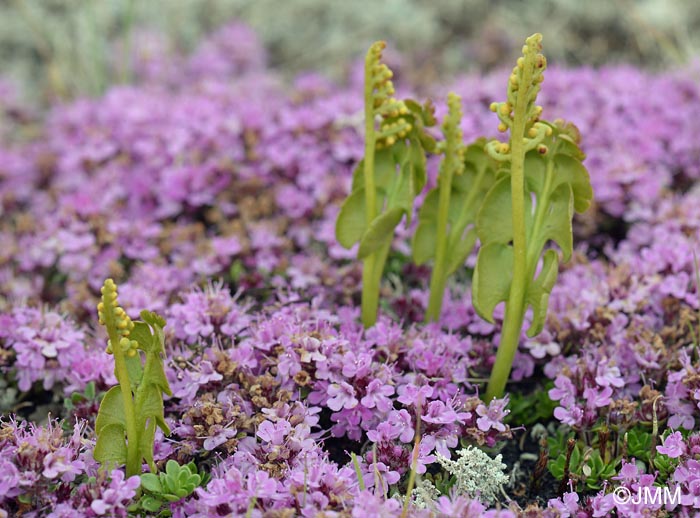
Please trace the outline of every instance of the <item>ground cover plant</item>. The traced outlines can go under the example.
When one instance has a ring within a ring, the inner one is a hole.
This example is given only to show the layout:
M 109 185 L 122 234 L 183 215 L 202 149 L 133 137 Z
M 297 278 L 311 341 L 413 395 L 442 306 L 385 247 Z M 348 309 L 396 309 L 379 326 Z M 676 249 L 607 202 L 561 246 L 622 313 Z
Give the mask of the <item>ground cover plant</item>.
M 695 250 L 700 232 L 700 142 L 700 84 L 695 67 L 655 75 L 629 67 L 544 69 L 537 36 L 529 41 L 514 72 L 472 75 L 416 93 L 400 63 L 382 66 L 381 44 L 373 46 L 361 73 L 338 85 L 312 73 L 300 76 L 290 89 L 275 77 L 253 32 L 237 23 L 215 34 L 190 56 L 162 63 L 167 75 L 142 78 L 138 87 L 115 86 L 100 97 L 56 105 L 41 117 L 3 89 L 0 137 L 0 364 L 3 369 L 0 428 L 0 516 L 586 516 L 693 515 L 700 506 L 700 440 L 695 430 L 700 398 L 698 267 Z M 620 500 L 620 488 L 631 492 L 664 487 L 679 499 Z

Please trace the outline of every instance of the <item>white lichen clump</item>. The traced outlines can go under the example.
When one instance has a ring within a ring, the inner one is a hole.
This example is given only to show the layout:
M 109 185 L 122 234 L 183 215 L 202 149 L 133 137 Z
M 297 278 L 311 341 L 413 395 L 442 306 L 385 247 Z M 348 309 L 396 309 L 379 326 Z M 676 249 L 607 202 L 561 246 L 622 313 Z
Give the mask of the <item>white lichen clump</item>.
M 497 455 L 494 460 L 478 448 L 470 446 L 457 452 L 458 460 L 454 461 L 437 454 L 437 460 L 444 469 L 456 479 L 452 490 L 458 495 L 463 495 L 473 498 L 477 498 L 483 503 L 489 505 L 498 500 L 498 496 L 502 491 L 502 485 L 508 482 L 508 477 L 504 472 L 506 465 L 502 463 L 502 455 Z M 436 500 L 439 493 L 430 482 L 424 481 L 414 491 L 416 505 L 425 508 L 429 500 Z
M 437 454 L 437 459 L 443 468 L 456 477 L 455 489 L 458 494 L 463 494 L 472 498 L 477 498 L 485 504 L 489 504 L 496 501 L 501 490 L 501 486 L 509 480 L 504 472 L 506 465 L 501 462 L 503 456 L 499 454 L 493 459 L 476 447 L 470 446 L 457 452 L 460 459 L 453 461 Z
M 432 505 L 440 497 L 440 491 L 428 480 L 422 479 L 417 481 L 416 487 L 413 491 L 414 505 L 419 509 L 425 509 Z

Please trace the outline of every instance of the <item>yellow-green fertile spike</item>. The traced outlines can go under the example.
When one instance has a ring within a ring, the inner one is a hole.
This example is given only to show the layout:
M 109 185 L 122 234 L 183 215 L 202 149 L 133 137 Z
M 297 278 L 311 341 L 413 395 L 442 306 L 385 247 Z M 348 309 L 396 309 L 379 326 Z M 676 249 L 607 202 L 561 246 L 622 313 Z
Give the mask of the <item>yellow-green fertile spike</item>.
M 518 59 L 509 79 L 507 93 L 507 100 L 503 102 L 493 102 L 489 108 L 498 115 L 499 121 L 498 130 L 504 132 L 511 128 L 511 143 L 507 147 L 497 140 L 493 140 L 487 144 L 486 149 L 490 156 L 499 161 L 508 161 L 512 158 L 511 151 L 514 147 L 513 143 L 516 139 L 520 139 L 520 145 L 524 152 L 537 148 L 540 153 L 546 153 L 546 147 L 541 148 L 542 139 L 551 134 L 551 129 L 546 125 L 538 121 L 543 107 L 536 105 L 536 99 L 544 79 L 543 73 L 546 68 L 546 57 L 540 53 L 542 49 L 542 35 L 538 33 L 529 37 L 523 47 L 523 56 Z M 514 123 L 516 113 L 521 123 L 516 129 Z
M 463 135 L 460 126 L 462 116 L 461 100 L 460 96 L 451 92 L 448 95 L 448 113 L 443 123 L 442 128 L 445 139 L 445 157 L 440 170 L 448 171 L 452 174 L 462 174 L 464 170 L 464 152 Z

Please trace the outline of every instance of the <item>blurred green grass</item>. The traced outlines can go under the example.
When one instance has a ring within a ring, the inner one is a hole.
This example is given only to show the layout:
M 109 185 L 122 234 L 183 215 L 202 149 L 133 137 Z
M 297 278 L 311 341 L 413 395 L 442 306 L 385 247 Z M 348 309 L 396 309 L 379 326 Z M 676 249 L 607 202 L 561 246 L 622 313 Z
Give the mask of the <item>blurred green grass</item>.
M 508 61 L 520 41 L 533 32 L 544 33 L 549 61 L 570 66 L 625 63 L 652 68 L 672 67 L 690 61 L 700 48 L 700 7 L 698 0 L 557 0 L 438 0 L 355 0 L 350 2 L 322 0 L 0 0 L 0 76 L 14 81 L 26 99 L 45 102 L 50 99 L 100 94 L 111 84 L 130 81 L 133 76 L 131 57 L 135 35 L 149 30 L 161 35 L 171 52 L 188 53 L 205 36 L 228 21 L 241 20 L 254 28 L 268 50 L 270 63 L 284 77 L 312 68 L 335 78 L 347 72 L 347 63 L 362 56 L 368 45 L 376 39 L 386 39 L 423 81 L 470 70 L 485 70 Z

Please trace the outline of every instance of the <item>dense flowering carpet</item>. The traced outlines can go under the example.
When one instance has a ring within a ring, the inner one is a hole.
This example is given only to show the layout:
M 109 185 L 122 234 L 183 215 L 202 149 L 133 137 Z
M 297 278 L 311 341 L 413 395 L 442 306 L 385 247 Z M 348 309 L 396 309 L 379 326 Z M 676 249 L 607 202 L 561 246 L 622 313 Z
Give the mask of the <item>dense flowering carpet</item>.
M 168 459 L 194 463 L 209 480 L 183 500 L 169 504 L 173 516 L 400 516 L 410 464 L 418 416 L 421 423 L 417 473 L 435 474 L 439 456 L 454 459 L 460 446 L 475 445 L 494 455 L 528 441 L 539 451 L 538 437 L 576 435 L 604 451 L 606 442 L 624 444 L 621 461 L 597 480 L 584 470 L 562 487 L 548 472 L 538 481 L 516 476 L 519 451 L 506 461 L 510 480 L 494 501 L 452 492 L 410 506 L 408 516 L 590 516 L 691 515 L 700 508 L 700 437 L 694 435 L 700 402 L 700 322 L 697 280 L 700 228 L 700 69 L 694 66 L 657 75 L 628 67 L 549 69 L 540 99 L 549 118 L 566 117 L 579 127 L 595 194 L 595 208 L 576 220 L 577 251 L 554 287 L 545 331 L 534 340 L 522 339 L 507 397 L 484 405 L 477 394 L 493 362 L 500 325 L 485 324 L 472 310 L 467 276 L 457 277 L 438 324 L 423 325 L 429 270 L 411 265 L 404 238 L 398 238 L 388 264 L 379 323 L 365 332 L 359 322 L 360 263 L 334 240 L 334 220 L 363 151 L 361 77 L 354 73 L 345 85 L 334 84 L 311 72 L 288 85 L 276 77 L 253 33 L 237 24 L 217 32 L 191 56 L 144 58 L 136 86 L 115 86 L 102 97 L 55 106 L 39 117 L 2 89 L 0 136 L 0 367 L 3 371 L 0 428 L 0 516 L 126 516 L 141 482 L 118 469 L 104 471 L 93 458 L 95 417 L 101 394 L 116 382 L 95 307 L 104 278 L 113 277 L 120 287 L 120 302 L 133 317 L 146 308 L 166 317 L 167 375 L 174 394 L 164 402 L 171 436 L 157 435 L 155 460 L 162 468 Z M 463 97 L 465 139 L 494 134 L 497 126 L 488 104 L 502 95 L 505 73 L 463 78 L 415 96 L 440 100 L 449 89 Z M 654 484 L 680 489 L 680 502 L 643 504 L 615 500 L 612 486 L 635 491 Z M 553 401 L 536 426 L 515 403 Z M 652 441 L 639 449 L 634 437 Z M 439 119 L 446 109 L 436 100 Z

